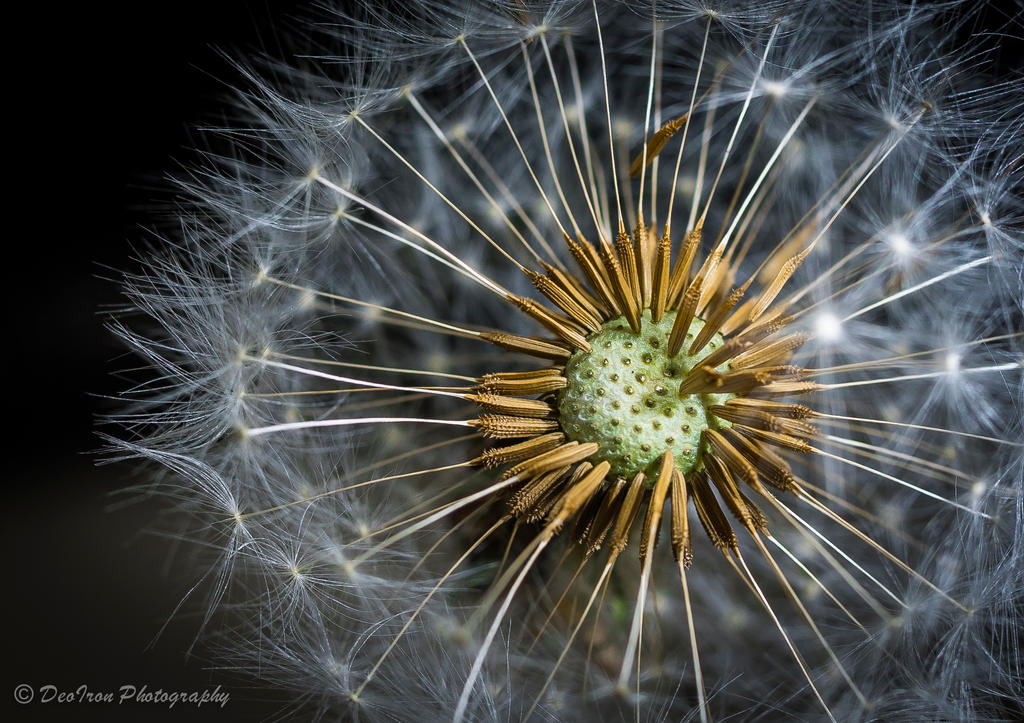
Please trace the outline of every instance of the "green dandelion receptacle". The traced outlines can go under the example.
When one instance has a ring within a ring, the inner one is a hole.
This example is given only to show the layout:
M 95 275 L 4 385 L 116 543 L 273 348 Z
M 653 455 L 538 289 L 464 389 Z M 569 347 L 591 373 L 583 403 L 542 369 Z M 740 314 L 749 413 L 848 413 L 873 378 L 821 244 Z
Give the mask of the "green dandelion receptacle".
M 643 312 L 640 333 L 633 332 L 624 318 L 618 317 L 603 324 L 601 330 L 588 337 L 592 350 L 575 352 L 566 365 L 565 375 L 568 383 L 558 396 L 559 422 L 567 437 L 580 443 L 595 442 L 600 448 L 592 459 L 610 462 L 611 473 L 628 479 L 640 472 L 648 473 L 666 450 L 673 453 L 676 467 L 685 474 L 700 466 L 701 434 L 706 428 L 725 425 L 706 410 L 713 404 L 719 404 L 734 395 L 680 394 L 680 384 L 696 363 L 724 342 L 717 332 L 704 351 L 693 357 L 682 353 L 670 358 L 668 351 L 669 338 L 677 313 L 671 310 L 655 323 L 649 309 Z M 690 324 L 686 339 L 687 344 L 704 326 L 703 319 L 695 318 Z

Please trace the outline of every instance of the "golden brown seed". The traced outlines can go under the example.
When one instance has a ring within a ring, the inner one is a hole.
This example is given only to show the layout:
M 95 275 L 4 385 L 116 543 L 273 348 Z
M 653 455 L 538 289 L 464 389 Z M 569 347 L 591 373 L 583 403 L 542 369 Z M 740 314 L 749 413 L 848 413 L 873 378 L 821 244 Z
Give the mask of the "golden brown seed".
M 649 552 L 648 545 L 652 538 L 656 543 L 657 537 L 656 527 L 660 521 L 664 504 L 669 490 L 672 474 L 675 469 L 673 453 L 667 449 L 662 458 L 654 488 L 650 497 L 646 516 L 641 530 L 639 556 L 642 565 L 644 563 Z
M 612 290 L 604 268 L 590 243 L 584 240 L 575 241 L 566 235 L 565 240 L 571 254 L 592 288 L 596 293 L 599 301 L 614 315 L 622 314 L 615 296 Z
M 566 360 L 571 356 L 572 350 L 562 345 L 535 339 L 499 332 L 487 332 L 480 335 L 480 338 L 508 350 L 548 359 L 562 361 Z
M 708 456 L 705 461 L 705 468 L 709 477 L 732 515 L 738 521 L 752 534 L 755 530 L 754 520 L 736 484 L 725 465 L 717 457 Z
M 560 432 L 553 432 L 503 447 L 496 447 L 485 450 L 481 455 L 471 461 L 471 465 L 491 468 L 517 461 L 545 452 L 561 444 L 564 440 L 564 435 Z
M 561 498 L 555 505 L 549 516 L 548 524 L 562 524 L 578 511 L 597 491 L 604 480 L 610 468 L 610 463 L 603 461 L 585 474 L 579 481 L 572 484 Z
M 629 531 L 640 508 L 645 487 L 645 476 L 642 472 L 637 474 L 629 485 L 618 514 L 609 542 L 610 554 L 616 555 L 622 551 L 628 542 Z
M 626 318 L 633 332 L 640 332 L 640 310 L 614 251 L 608 243 L 602 243 L 599 251 L 601 260 L 611 281 L 611 289 L 614 295 L 617 307 Z
M 682 474 L 678 469 L 674 469 L 671 486 L 671 543 L 674 559 L 688 568 L 692 561 L 692 551 L 687 512 L 687 498 L 686 483 Z
M 632 298 L 632 304 L 638 307 L 641 306 L 639 287 L 638 259 L 634 245 L 628 234 L 624 230 L 617 233 L 615 246 L 624 276 Z
M 738 552 L 738 542 L 707 481 L 699 475 L 694 475 L 690 482 L 690 489 L 693 493 L 694 505 L 701 523 L 714 546 L 724 553 L 728 551 Z
M 512 295 L 505 297 L 515 306 L 549 330 L 573 346 L 583 351 L 590 351 L 590 346 L 584 337 L 583 330 L 569 319 L 552 310 L 545 308 L 534 300 Z
M 647 142 L 644 150 L 635 157 L 630 165 L 629 174 L 632 179 L 639 176 L 643 168 L 651 164 L 664 148 L 667 143 L 674 135 L 685 124 L 688 114 L 684 114 L 667 122 L 657 131 L 651 137 Z
M 564 288 L 547 276 L 528 270 L 526 272 L 535 287 L 574 321 L 591 332 L 596 331 L 600 328 L 600 321 L 588 309 L 584 298 L 576 292 L 575 287 Z
M 545 374 L 529 378 L 521 378 L 507 377 L 502 374 L 488 374 L 478 380 L 478 384 L 473 387 L 473 391 L 491 394 L 509 394 L 515 396 L 528 396 L 557 391 L 567 386 L 567 380 L 558 371 L 552 371 Z
M 525 437 L 531 437 L 559 430 L 559 423 L 555 420 L 530 418 L 493 414 L 485 414 L 470 422 L 471 426 L 479 428 L 485 437 L 499 439 L 511 439 Z
M 720 461 L 729 471 L 738 476 L 753 489 L 759 491 L 761 488 L 755 468 L 719 431 L 712 429 L 706 429 L 703 434 L 712 452 L 711 456 Z
M 670 305 L 674 304 L 689 282 L 690 267 L 698 249 L 702 238 L 703 218 L 697 220 L 694 228 L 685 235 L 680 255 L 677 259 L 670 276 L 668 299 Z
M 537 504 L 566 474 L 571 468 L 568 464 L 555 470 L 531 479 L 528 483 L 509 498 L 508 503 L 509 510 L 514 516 L 526 518 L 531 517 Z
M 525 417 L 538 418 L 553 417 L 558 411 L 545 401 L 541 400 L 489 394 L 483 394 L 471 394 L 465 395 L 466 399 L 473 402 L 486 409 L 503 414 Z
M 583 545 L 587 556 L 598 550 L 609 531 L 621 504 L 627 484 L 624 478 L 618 477 L 611 488 L 605 492 L 601 499 L 601 503 L 596 509 L 590 522 L 582 532 L 579 541 Z
M 525 479 L 543 474 L 561 466 L 574 464 L 588 457 L 598 450 L 599 446 L 595 443 L 584 443 L 570 442 L 513 466 L 504 473 L 503 480 L 515 476 Z

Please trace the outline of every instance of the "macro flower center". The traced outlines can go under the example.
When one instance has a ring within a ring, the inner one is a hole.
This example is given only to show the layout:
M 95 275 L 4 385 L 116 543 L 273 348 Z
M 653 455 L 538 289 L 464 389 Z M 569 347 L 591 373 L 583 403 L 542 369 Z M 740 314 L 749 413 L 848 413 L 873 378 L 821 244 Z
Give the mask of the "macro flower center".
M 599 451 L 592 456 L 595 462 L 608 461 L 612 474 L 630 479 L 640 472 L 648 473 L 665 451 L 673 452 L 676 467 L 685 474 L 700 466 L 701 434 L 705 429 L 729 424 L 708 413 L 708 406 L 724 403 L 732 394 L 679 394 L 680 384 L 696 363 L 723 344 L 723 337 L 717 333 L 697 357 L 680 353 L 670 359 L 666 349 L 677 312 L 669 311 L 658 322 L 652 321 L 650 309 L 642 312 L 640 332 L 634 334 L 624 317 L 616 317 L 604 323 L 599 331 L 587 337 L 591 351 L 577 351 L 570 357 L 564 373 L 568 384 L 558 397 L 559 420 L 566 437 L 581 443 L 591 442 L 599 444 Z M 686 341 L 691 342 L 704 326 L 704 319 L 694 318 L 687 331 Z M 718 371 L 725 371 L 728 365 L 722 365 Z

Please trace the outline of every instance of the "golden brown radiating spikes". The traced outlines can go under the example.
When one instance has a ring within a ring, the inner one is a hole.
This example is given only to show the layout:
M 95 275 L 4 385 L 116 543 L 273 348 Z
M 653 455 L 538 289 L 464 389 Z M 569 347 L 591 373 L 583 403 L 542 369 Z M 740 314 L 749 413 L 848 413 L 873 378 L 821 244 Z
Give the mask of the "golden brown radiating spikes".
M 704 364 L 698 364 L 691 368 L 680 384 L 678 395 L 681 398 L 685 396 L 700 393 L 708 393 L 716 388 L 716 384 L 720 383 L 723 375 L 712 367 Z
M 605 275 L 605 270 L 600 262 L 599 258 L 592 258 L 593 247 L 586 241 L 581 239 L 578 243 L 565 234 L 564 238 L 571 254 L 597 296 L 598 300 L 614 315 L 621 314 L 616 297 Z
M 465 398 L 488 410 L 499 413 L 523 417 L 540 418 L 551 417 L 557 415 L 557 410 L 545 401 L 536 399 L 514 397 L 491 394 L 467 394 Z
M 529 418 L 494 414 L 484 414 L 478 418 L 470 421 L 470 425 L 479 429 L 485 437 L 497 439 L 512 439 L 526 437 L 531 437 L 556 431 L 560 428 L 557 420 Z
M 627 233 L 623 230 L 616 235 L 615 247 L 625 280 L 631 293 L 632 304 L 638 308 L 642 307 L 639 279 L 638 258 L 632 241 Z
M 534 476 L 545 473 L 564 465 L 571 465 L 583 460 L 598 450 L 599 445 L 595 443 L 585 443 L 569 442 L 556 448 L 519 463 L 508 469 L 503 475 L 503 480 L 517 475 L 522 479 L 527 479 Z
M 716 274 L 722 258 L 722 250 L 716 249 L 705 258 L 704 262 L 698 270 L 695 278 L 701 280 L 701 297 L 697 307 L 699 311 L 717 287 L 716 283 Z
M 477 381 L 483 381 L 490 378 L 499 378 L 503 380 L 534 380 L 554 375 L 561 375 L 564 370 L 564 365 L 556 365 L 538 369 L 534 369 L 522 371 L 511 371 L 491 373 L 486 375 Z
M 809 453 L 813 451 L 808 443 L 803 440 L 783 433 L 764 430 L 737 424 L 733 428 L 739 433 L 756 440 L 787 449 L 804 453 Z
M 606 269 L 601 260 L 598 248 L 587 240 L 582 234 L 577 234 L 576 241 L 592 266 L 603 280 L 608 288 L 611 289 L 611 282 Z
M 572 354 L 571 349 L 551 342 L 499 332 L 486 332 L 481 334 L 480 338 L 507 350 L 547 359 L 565 362 Z
M 717 367 L 729 361 L 731 369 L 738 369 L 735 359 L 746 355 L 748 351 L 753 351 L 757 345 L 761 343 L 764 337 L 769 336 L 772 331 L 765 326 L 739 335 L 727 340 L 724 344 L 700 361 L 703 366 Z
M 610 555 L 617 555 L 624 549 L 628 541 L 629 533 L 641 504 L 645 487 L 645 475 L 641 472 L 636 475 L 630 484 L 624 497 L 615 522 L 609 542 Z
M 703 366 L 717 367 L 729 361 L 738 354 L 744 351 L 750 346 L 750 342 L 740 336 L 727 341 L 711 353 L 699 361 L 698 363 Z
M 568 537 L 578 541 L 586 536 L 586 532 L 594 521 L 592 516 L 594 516 L 604 500 L 604 494 L 596 494 L 589 499 L 574 520 L 570 528 L 565 531 Z M 581 464 L 590 464 L 586 462 Z
M 792 321 L 794 317 L 781 317 L 769 315 L 763 318 L 757 323 L 747 326 L 741 333 L 737 334 L 734 338 L 742 339 L 751 345 L 759 343 L 777 333 L 788 326 Z
M 569 274 L 541 260 L 541 265 L 547 277 L 555 283 L 565 292 L 580 303 L 593 318 L 600 320 L 607 316 L 608 311 L 599 300 L 586 289 L 584 282 L 574 275 Z
M 764 533 L 768 533 L 768 522 L 767 518 L 760 508 L 742 491 L 739 491 L 739 495 L 751 517 L 753 524 L 758 531 Z
M 693 493 L 694 504 L 700 521 L 713 545 L 724 553 L 729 550 L 738 553 L 738 546 L 736 537 L 718 503 L 707 481 L 698 474 L 694 474 L 690 481 L 690 489 Z
M 573 289 L 569 291 L 563 288 L 552 279 L 546 276 L 527 269 L 526 274 L 536 288 L 571 319 L 585 329 L 594 332 L 600 329 L 600 321 L 588 311 L 584 304 L 585 300 Z
M 529 396 L 553 392 L 563 388 L 568 384 L 566 379 L 558 370 L 541 370 L 547 373 L 535 375 L 531 377 L 509 377 L 502 373 L 487 374 L 478 379 L 478 384 L 473 387 L 473 391 L 492 394 L 510 394 L 516 396 Z
M 589 462 L 583 462 L 570 471 L 567 467 L 558 484 L 550 487 L 540 496 L 529 510 L 523 520 L 529 523 L 539 522 L 545 518 L 559 500 L 563 491 L 579 481 L 583 475 L 593 467 Z
M 479 456 L 471 461 L 470 465 L 492 468 L 524 459 L 543 453 L 558 446 L 564 442 L 564 435 L 560 432 L 555 432 L 536 437 L 517 443 L 503 447 L 495 447 L 487 449 Z
M 659 241 L 654 261 L 652 273 L 652 297 L 651 310 L 652 320 L 656 322 L 660 321 L 664 314 L 667 305 L 668 295 L 671 254 L 671 241 L 667 230 Z
M 693 319 L 700 296 L 700 288 L 702 281 L 699 277 L 690 286 L 687 290 L 680 305 L 669 336 L 668 352 L 669 358 L 674 358 L 680 350 Z
M 794 437 L 811 438 L 816 437 L 820 432 L 815 426 L 807 422 L 793 419 L 781 418 L 777 418 L 776 423 L 779 431 Z
M 769 257 L 763 265 L 758 274 L 760 283 L 766 286 L 781 273 L 783 267 L 788 259 L 800 253 L 800 249 L 807 247 L 812 238 L 819 231 L 819 223 L 814 216 L 810 216 L 808 222 L 790 232 L 780 243 L 778 250 Z
M 707 316 L 705 324 L 697 334 L 693 342 L 689 347 L 688 354 L 692 356 L 700 352 L 718 331 L 729 314 L 745 293 L 746 285 L 733 290 L 727 298 L 715 308 L 711 314 Z
M 781 316 L 781 309 L 773 309 L 760 319 L 747 327 L 743 332 L 744 336 L 750 335 L 759 339 L 768 337 L 789 326 L 794 320 L 795 316 Z
M 748 314 L 749 321 L 756 321 L 776 298 L 797 268 L 801 265 L 811 250 L 810 246 L 799 253 L 787 259 L 762 292 Z
M 813 335 L 804 331 L 787 335 L 775 341 L 765 344 L 757 345 L 735 356 L 730 365 L 736 369 L 755 367 L 783 363 L 789 359 L 793 350 L 799 348 Z
M 605 492 L 587 524 L 581 531 L 578 541 L 584 548 L 584 554 L 588 557 L 598 550 L 609 531 L 616 515 L 621 505 L 623 495 L 627 484 L 624 478 L 618 477 L 611 488 Z
M 667 122 L 648 139 L 645 148 L 633 160 L 630 166 L 629 174 L 632 179 L 638 177 L 645 166 L 650 165 L 653 161 L 664 148 L 667 143 L 685 123 L 689 113 L 684 114 Z
M 685 567 L 689 567 L 693 559 L 687 512 L 687 499 L 686 482 L 681 472 L 677 469 L 673 469 L 671 485 L 671 543 L 674 559 Z
M 733 286 L 735 277 L 733 270 L 727 264 L 717 263 L 705 276 L 701 300 L 698 306 L 698 314 L 706 319 L 710 315 L 709 308 L 715 308 L 728 299 L 727 289 Z M 749 278 L 743 286 L 744 290 L 753 282 Z
M 709 407 L 708 411 L 723 420 L 752 427 L 774 431 L 783 431 L 776 426 L 777 418 L 765 411 L 757 409 L 725 405 L 714 405 Z
M 603 461 L 588 472 L 577 482 L 573 483 L 555 505 L 549 516 L 548 524 L 562 524 L 579 510 L 597 491 L 607 475 L 610 468 L 609 462 Z
M 722 325 L 721 332 L 724 336 L 728 336 L 747 323 L 746 318 L 750 308 L 756 300 L 748 298 L 741 303 L 737 309 Z
M 611 288 L 615 296 L 617 306 L 624 316 L 634 332 L 640 332 L 640 310 L 633 295 L 632 290 L 615 255 L 614 251 L 609 244 L 602 242 L 599 251 L 601 260 L 611 279 Z
M 755 520 L 754 516 L 748 508 L 740 491 L 725 465 L 716 457 L 710 455 L 705 458 L 705 469 L 714 486 L 718 490 L 719 495 L 734 518 L 738 521 L 752 534 L 756 531 Z
M 709 366 L 700 365 L 692 368 L 681 383 L 678 392 L 680 398 L 691 394 L 724 393 L 745 394 L 771 381 L 772 375 L 770 370 L 748 370 L 736 372 L 722 373 Z
M 697 220 L 696 227 L 687 233 L 683 241 L 680 253 L 672 270 L 669 283 L 668 300 L 669 306 L 674 305 L 688 283 L 690 268 L 700 244 L 702 236 L 703 218 Z
M 704 430 L 702 434 L 712 453 L 710 456 L 720 461 L 726 469 L 736 475 L 755 491 L 762 491 L 754 465 L 741 454 L 719 431 L 709 428 Z
M 759 394 L 778 396 L 786 396 L 814 392 L 825 388 L 818 383 L 806 381 L 775 381 L 761 387 L 757 390 Z
M 758 479 L 778 489 L 788 492 L 792 492 L 796 490 L 795 478 L 792 474 L 788 464 L 772 452 L 756 442 L 738 433 L 733 429 L 727 428 L 720 431 L 728 441 L 750 462 L 755 466 L 758 474 Z M 758 490 L 762 494 L 766 493 L 762 490 Z
M 735 398 L 727 401 L 726 406 L 730 407 L 755 409 L 766 412 L 775 416 L 793 419 L 808 419 L 817 417 L 818 413 L 807 406 L 761 399 L 747 398 Z
M 644 523 L 641 529 L 639 556 L 642 565 L 645 561 L 648 551 L 648 541 L 651 537 L 652 527 L 660 522 L 663 508 L 669 489 L 672 473 L 675 468 L 673 452 L 666 450 L 663 454 L 656 481 L 650 497 Z
M 575 347 L 583 351 L 590 351 L 591 347 L 585 338 L 583 329 L 577 326 L 567 317 L 545 307 L 531 299 L 510 294 L 506 296 L 507 300 L 522 311 L 559 337 Z
M 794 365 L 773 365 L 769 366 L 758 367 L 742 370 L 735 373 L 742 373 L 747 371 L 758 372 L 764 372 L 770 374 L 772 379 L 776 381 L 789 380 L 798 380 L 804 378 L 807 374 L 807 369 Z
M 542 516 L 535 515 L 537 503 L 559 482 L 564 479 L 571 467 L 567 464 L 550 472 L 534 477 L 520 489 L 510 496 L 507 502 L 509 511 L 517 518 L 538 519 Z
M 568 466 L 560 470 L 558 483 L 547 487 L 535 500 L 527 511 L 523 520 L 529 523 L 537 522 L 543 519 L 559 500 L 562 492 L 575 484 L 594 466 L 588 462 L 584 461 L 572 468 Z
M 811 424 L 802 420 L 777 416 L 756 407 L 728 404 L 712 406 L 707 410 L 724 420 L 749 427 L 787 434 L 791 436 L 808 438 L 816 436 L 820 432 Z
M 641 309 L 650 307 L 652 302 L 652 279 L 655 249 L 656 245 L 653 240 L 654 226 L 646 227 L 639 222 L 634 231 L 633 240 L 635 257 L 637 262 L 638 280 L 638 293 Z

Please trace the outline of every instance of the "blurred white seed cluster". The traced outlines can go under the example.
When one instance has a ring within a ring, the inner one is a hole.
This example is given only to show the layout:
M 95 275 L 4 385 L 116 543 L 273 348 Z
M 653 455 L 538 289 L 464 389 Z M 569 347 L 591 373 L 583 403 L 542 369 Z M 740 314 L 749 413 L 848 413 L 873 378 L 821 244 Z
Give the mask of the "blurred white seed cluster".
M 174 230 L 124 286 L 133 309 L 110 323 L 150 369 L 128 394 L 116 454 L 146 461 L 145 479 L 185 510 L 197 585 L 185 605 L 218 614 L 202 632 L 224 653 L 223 664 L 294 692 L 296 710 L 333 719 L 424 720 L 463 720 L 808 720 L 1018 720 L 1024 713 L 1024 508 L 1022 466 L 1024 227 L 1024 83 L 995 73 L 989 59 L 998 38 L 970 36 L 977 3 L 666 0 L 655 2 L 414 2 L 316 7 L 292 58 L 240 59 L 247 81 L 181 184 L 185 197 Z M 703 228 L 707 248 L 729 233 L 744 245 L 746 272 L 761 272 L 778 243 L 815 246 L 793 278 L 794 327 L 812 334 L 798 361 L 825 387 L 814 408 L 831 416 L 819 454 L 796 469 L 850 525 L 845 528 L 794 504 L 805 524 L 772 527 L 782 565 L 828 648 L 782 590 L 764 559 L 747 559 L 779 623 L 707 539 L 696 539 L 689 583 L 707 705 L 698 712 L 690 632 L 670 554 L 654 562 L 638 657 L 626 690 L 617 684 L 641 571 L 635 553 L 625 554 L 578 636 L 572 633 L 601 573 L 576 565 L 571 539 L 552 545 L 523 579 L 485 655 L 479 648 L 498 609 L 487 592 L 531 531 L 486 533 L 502 510 L 469 500 L 500 476 L 465 464 L 483 449 L 471 405 L 446 392 L 493 372 L 533 368 L 528 359 L 479 340 L 489 328 L 526 336 L 542 332 L 487 285 L 536 296 L 519 266 L 570 260 L 562 236 L 614 234 L 605 222 L 671 224 L 676 244 L 715 189 Z M 679 134 L 648 168 L 642 193 L 629 165 L 656 129 L 686 114 L 690 118 L 676 170 Z

